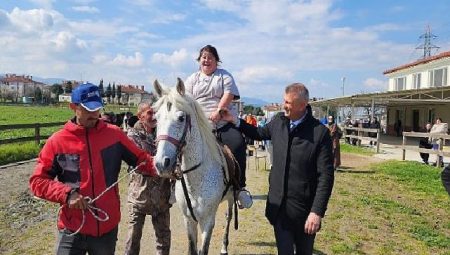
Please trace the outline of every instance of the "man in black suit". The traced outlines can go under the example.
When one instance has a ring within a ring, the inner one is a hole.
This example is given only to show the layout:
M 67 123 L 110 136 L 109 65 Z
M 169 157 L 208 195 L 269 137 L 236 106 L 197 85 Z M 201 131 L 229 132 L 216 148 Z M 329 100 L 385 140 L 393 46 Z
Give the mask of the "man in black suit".
M 315 236 L 320 228 L 332 190 L 334 179 L 332 148 L 332 142 L 327 128 L 314 118 L 308 109 L 309 94 L 308 90 L 302 83 L 295 83 L 286 87 L 284 97 L 284 112 L 277 115 L 264 127 L 256 128 L 239 119 L 235 119 L 225 110 L 222 115 L 223 119 L 235 123 L 244 134 L 256 140 L 272 140 L 273 148 L 273 164 L 269 179 L 269 190 L 266 208 L 266 217 L 273 226 L 278 250 L 278 254 L 312 254 Z

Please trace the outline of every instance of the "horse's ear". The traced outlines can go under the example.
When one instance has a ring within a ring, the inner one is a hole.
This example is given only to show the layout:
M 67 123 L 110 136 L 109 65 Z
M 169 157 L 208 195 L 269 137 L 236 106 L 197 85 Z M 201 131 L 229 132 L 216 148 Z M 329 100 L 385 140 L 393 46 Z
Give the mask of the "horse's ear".
M 162 88 L 157 79 L 155 79 L 154 83 L 153 83 L 155 91 L 158 97 L 161 97 L 162 95 Z
M 185 88 L 184 83 L 178 76 L 177 81 L 177 83 L 176 88 L 178 93 L 183 96 L 185 95 Z

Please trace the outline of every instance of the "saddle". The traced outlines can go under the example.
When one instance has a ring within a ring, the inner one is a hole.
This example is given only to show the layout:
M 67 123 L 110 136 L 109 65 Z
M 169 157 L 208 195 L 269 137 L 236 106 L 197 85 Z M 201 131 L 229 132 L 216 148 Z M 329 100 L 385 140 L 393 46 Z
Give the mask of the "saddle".
M 240 190 L 239 180 L 240 178 L 240 168 L 238 163 L 233 154 L 227 145 L 221 143 L 220 145 L 222 149 L 222 151 L 226 160 L 230 184 L 233 186 L 234 190 Z

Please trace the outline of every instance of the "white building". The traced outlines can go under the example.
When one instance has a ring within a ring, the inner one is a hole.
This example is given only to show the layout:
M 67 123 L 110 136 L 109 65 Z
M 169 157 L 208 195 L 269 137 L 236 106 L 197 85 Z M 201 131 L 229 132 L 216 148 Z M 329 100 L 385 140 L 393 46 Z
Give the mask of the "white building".
M 46 85 L 40 82 L 34 81 L 32 76 L 21 75 L 11 74 L 5 74 L 7 75 L 0 80 L 0 92 L 3 98 L 3 99 L 12 100 L 16 102 L 21 101 L 23 97 L 30 98 L 34 98 L 36 89 L 39 88 L 44 94 L 44 90 L 48 87 Z
M 387 124 L 393 132 L 400 122 L 401 124 L 401 131 L 423 131 L 423 128 L 427 122 L 433 123 L 437 117 L 442 118 L 444 122 L 450 122 L 449 97 L 450 84 L 448 74 L 448 70 L 450 66 L 450 50 L 433 56 L 387 70 L 383 73 L 388 77 L 388 91 L 401 94 L 400 99 L 405 101 L 401 104 L 390 104 L 388 108 L 387 120 Z M 407 92 L 405 95 L 401 92 Z
M 414 89 L 435 88 L 449 85 L 448 70 L 450 66 L 450 51 L 448 51 L 428 58 L 419 60 L 414 62 L 390 69 L 383 73 L 389 78 L 389 84 L 388 91 L 397 91 Z

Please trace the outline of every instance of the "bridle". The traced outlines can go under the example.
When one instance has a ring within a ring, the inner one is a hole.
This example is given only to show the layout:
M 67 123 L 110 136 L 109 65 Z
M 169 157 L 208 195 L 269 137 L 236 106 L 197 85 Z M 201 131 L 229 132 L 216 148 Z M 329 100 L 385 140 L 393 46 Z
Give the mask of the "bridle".
M 182 151 L 183 149 L 186 145 L 186 137 L 188 132 L 190 132 L 192 127 L 190 115 L 186 115 L 185 125 L 183 131 L 181 138 L 178 140 L 175 138 L 169 135 L 158 135 L 156 140 L 156 144 L 163 140 L 167 141 L 176 146 L 176 150 L 177 166 L 175 171 L 174 176 L 177 179 L 181 179 L 183 174 L 190 172 L 198 168 L 201 164 L 201 162 L 188 169 L 184 170 L 181 169 L 181 163 Z
M 188 131 L 191 132 L 191 126 L 192 128 L 190 115 L 186 115 L 185 125 L 183 131 L 181 138 L 178 140 L 175 138 L 169 135 L 158 135 L 156 139 L 156 144 L 160 143 L 158 142 L 164 140 L 165 140 L 175 145 L 176 149 L 176 154 L 177 158 L 180 158 L 182 149 L 185 147 L 186 143 L 186 138 Z
M 186 145 L 186 137 L 189 130 L 190 133 L 192 127 L 191 122 L 191 117 L 187 113 L 186 117 L 184 129 L 181 138 L 178 140 L 174 138 L 169 135 L 158 135 L 155 143 L 159 143 L 159 141 L 165 140 L 171 143 L 176 146 L 176 152 L 177 164 L 176 169 L 174 175 L 175 178 L 181 180 L 183 190 L 188 208 L 194 221 L 197 221 L 193 209 L 192 205 L 187 188 L 186 182 L 183 175 L 196 169 L 201 166 L 201 162 L 186 170 L 181 170 L 181 162 L 182 150 Z

